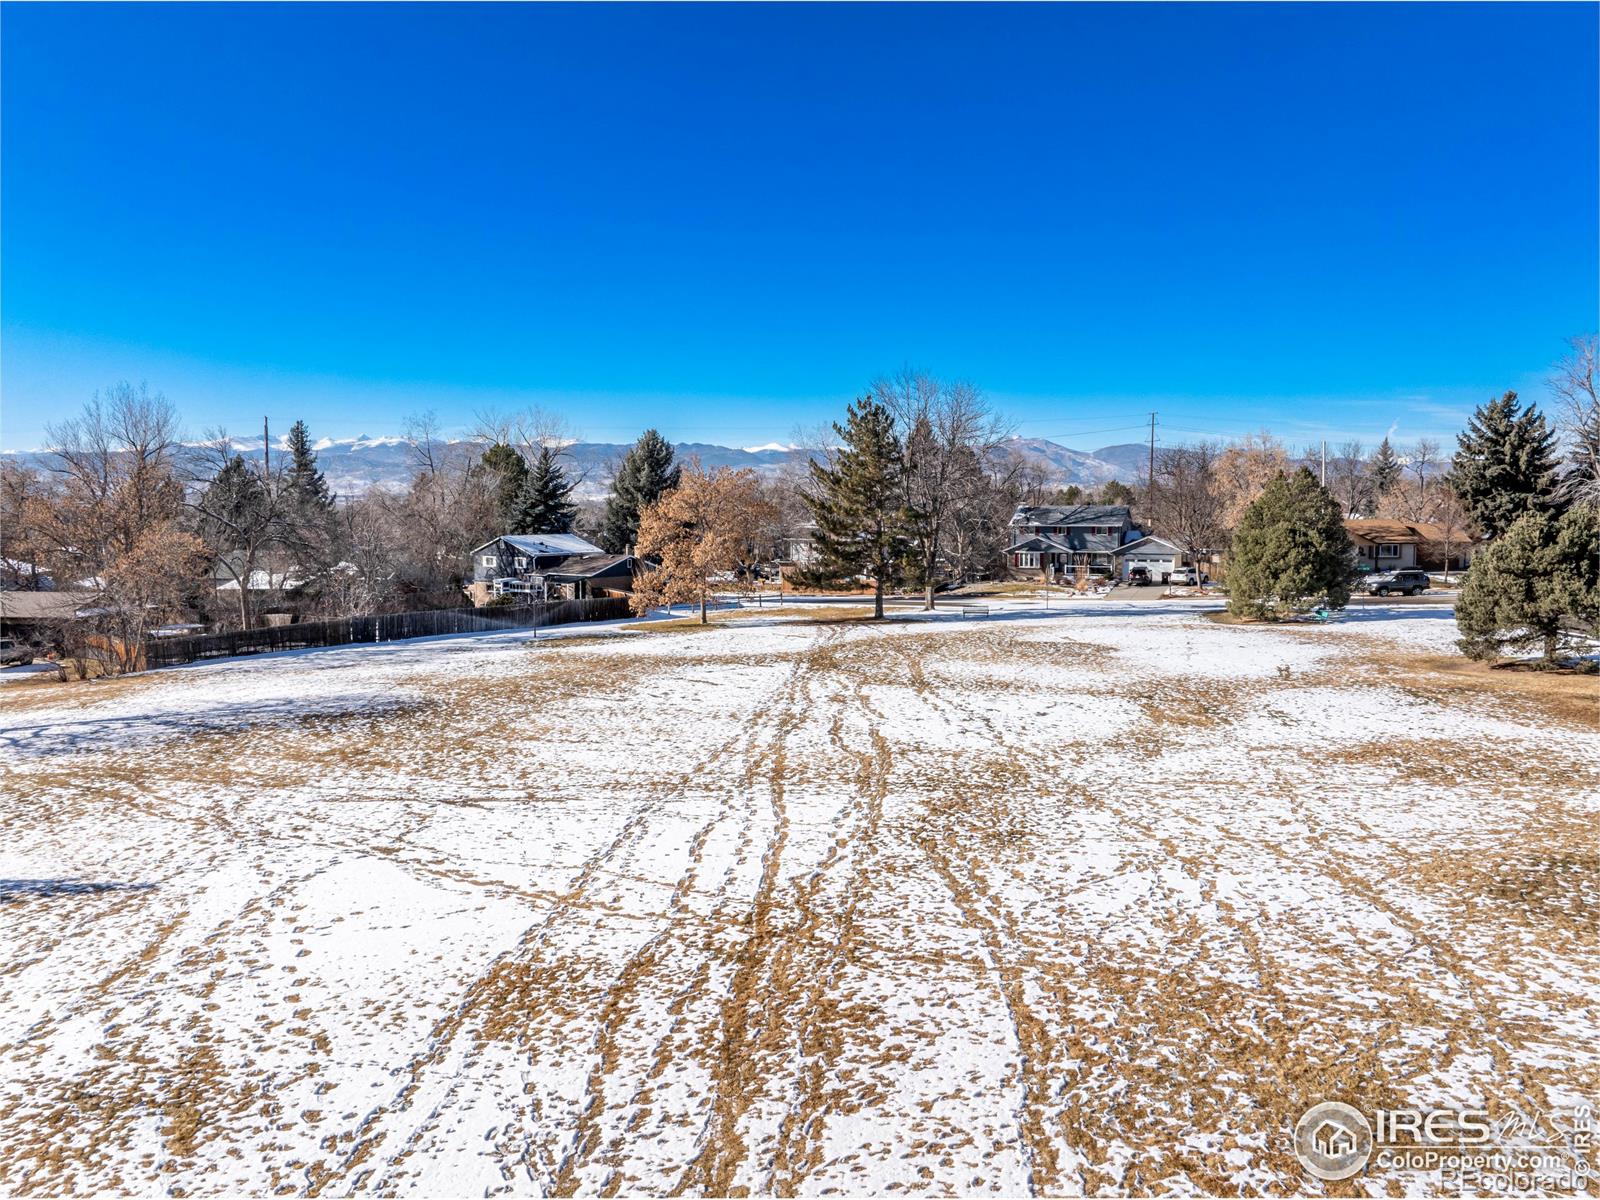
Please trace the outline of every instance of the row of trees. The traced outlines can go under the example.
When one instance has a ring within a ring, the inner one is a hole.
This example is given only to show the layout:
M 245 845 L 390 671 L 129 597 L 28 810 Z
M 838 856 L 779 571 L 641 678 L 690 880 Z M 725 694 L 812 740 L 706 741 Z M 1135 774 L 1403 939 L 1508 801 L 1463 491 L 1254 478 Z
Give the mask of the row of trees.
M 540 413 L 481 418 L 473 439 L 448 443 L 430 415 L 407 422 L 414 471 L 408 486 L 336 499 L 324 479 L 306 425 L 297 421 L 279 452 L 247 457 L 219 430 L 195 446 L 180 441 L 177 414 L 162 396 L 124 385 L 95 397 L 79 416 L 48 429 L 53 451 L 43 472 L 7 460 L 0 468 L 0 551 L 12 586 L 37 586 L 39 574 L 100 592 L 105 638 L 135 647 L 149 626 L 181 617 L 249 627 L 291 590 L 302 616 L 330 616 L 457 604 L 470 549 L 495 533 L 580 531 L 614 553 L 633 550 L 662 560 L 639 601 L 703 601 L 717 582 L 779 556 L 782 541 L 804 523 L 815 524 L 815 581 L 869 579 L 880 604 L 888 589 L 919 587 L 929 607 L 939 579 L 983 574 L 1003 565 L 1011 514 L 1021 503 L 1130 503 L 1141 523 L 1196 554 L 1232 547 L 1235 590 L 1299 597 L 1303 584 L 1238 575 L 1250 546 L 1269 544 L 1263 510 L 1326 530 L 1353 512 L 1476 527 L 1506 547 L 1488 566 L 1511 571 L 1511 546 L 1536 547 L 1525 551 L 1515 571 L 1549 577 L 1549 554 L 1573 563 L 1586 531 L 1581 507 L 1600 501 L 1600 420 L 1594 389 L 1595 342 L 1581 340 L 1553 383 L 1568 459 L 1557 461 L 1557 430 L 1510 392 L 1478 410 L 1449 462 L 1426 440 L 1399 452 L 1385 439 L 1368 455 L 1358 443 L 1298 455 L 1265 432 L 1228 444 L 1203 442 L 1161 450 L 1153 478 L 1086 489 L 1052 487 L 1042 466 L 1007 450 L 1005 424 L 975 387 L 908 370 L 879 380 L 800 464 L 775 477 L 675 463 L 669 442 L 648 429 L 617 466 L 604 505 L 579 504 L 562 423 Z M 1557 600 L 1540 593 L 1539 605 L 1572 613 L 1585 575 L 1574 565 Z M 1308 489 L 1325 475 L 1327 510 L 1310 513 Z M 1462 595 L 1465 623 L 1484 594 L 1481 582 Z M 1511 528 L 1530 516 L 1545 520 L 1512 540 Z M 1499 630 L 1507 619 L 1501 588 L 1493 601 Z
M 908 585 L 923 589 L 925 607 L 932 608 L 937 580 L 996 568 L 1003 560 L 1011 514 L 1039 481 L 1029 479 L 1030 465 L 1001 450 L 1007 427 L 976 387 L 908 370 L 875 382 L 868 395 L 852 404 L 845 420 L 812 447 L 805 474 L 763 484 L 751 471 L 685 469 L 679 482 L 639 509 L 637 548 L 661 565 L 643 578 L 634 598 L 639 610 L 663 603 L 699 603 L 703 621 L 709 595 L 718 581 L 750 572 L 757 562 L 775 557 L 774 541 L 809 519 L 814 558 L 800 574 L 817 584 L 870 579 L 880 617 L 886 591 Z M 636 491 L 631 486 L 617 486 L 612 499 L 618 529 Z M 665 478 L 666 459 L 653 458 L 652 484 Z M 607 530 L 613 527 L 613 511 L 608 505 Z M 629 478 L 626 462 L 618 481 Z
M 1462 435 L 1452 474 L 1453 484 L 1479 527 L 1494 541 L 1476 557 L 1456 607 L 1461 649 L 1470 657 L 1486 661 L 1510 652 L 1539 652 L 1547 665 L 1576 650 L 1591 649 L 1600 632 L 1600 399 L 1596 386 L 1597 340 L 1579 338 L 1551 384 L 1559 405 L 1555 430 L 1532 404 L 1522 406 L 1513 392 L 1479 409 Z M 1558 431 L 1568 447 L 1564 463 L 1557 455 Z
M 1535 649 L 1548 664 L 1600 637 L 1600 404 L 1595 385 L 1596 342 L 1591 338 L 1578 340 L 1552 385 L 1562 405 L 1554 427 L 1538 409 L 1509 392 L 1479 407 L 1460 436 L 1446 475 L 1432 483 L 1441 507 L 1434 518 L 1451 526 L 1459 519 L 1474 526 L 1489 543 L 1476 557 L 1455 609 L 1464 654 L 1481 660 Z M 1242 615 L 1271 618 L 1321 602 L 1340 607 L 1348 598 L 1354 562 L 1343 523 L 1352 495 L 1321 484 L 1304 465 L 1291 475 L 1280 470 L 1245 509 L 1232 533 L 1228 578 L 1230 609 Z M 1196 475 L 1207 476 L 1211 462 L 1206 448 L 1189 450 L 1187 462 Z M 1381 445 L 1371 478 L 1383 478 L 1390 465 Z M 1171 471 L 1152 497 L 1160 511 L 1159 489 L 1175 477 Z M 1561 434 L 1568 448 L 1564 463 L 1557 450 Z

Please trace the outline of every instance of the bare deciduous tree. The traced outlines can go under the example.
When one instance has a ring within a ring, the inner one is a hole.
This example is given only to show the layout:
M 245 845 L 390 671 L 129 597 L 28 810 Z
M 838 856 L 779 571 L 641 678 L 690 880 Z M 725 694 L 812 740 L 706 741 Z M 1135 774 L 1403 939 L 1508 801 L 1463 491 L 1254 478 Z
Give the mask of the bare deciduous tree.
M 426 412 L 408 417 L 403 432 L 411 448 L 416 473 L 396 515 L 408 529 L 407 552 L 400 566 L 400 585 L 439 604 L 454 596 L 464 576 L 468 551 L 497 531 L 494 480 L 480 465 L 482 447 L 478 442 L 448 443 L 433 412 Z
M 1150 513 L 1157 532 L 1179 546 L 1195 563 L 1198 572 L 1204 554 L 1225 549 L 1228 534 L 1226 498 L 1219 477 L 1220 445 L 1211 441 L 1202 441 L 1189 445 L 1162 449 L 1157 454 L 1156 475 L 1150 490 Z
M 1411 448 L 1408 456 L 1407 469 L 1413 480 L 1409 511 L 1405 518 L 1412 521 L 1424 521 L 1429 520 L 1431 495 L 1431 476 L 1436 475 L 1442 465 L 1439 443 L 1432 439 L 1422 437 Z
M 908 509 L 917 514 L 917 552 L 925 609 L 932 610 L 940 572 L 946 558 L 955 513 L 974 497 L 983 480 L 981 471 L 973 471 L 972 458 L 991 455 L 1010 431 L 975 386 L 965 382 L 944 383 L 922 372 L 904 369 L 875 383 L 871 393 L 893 413 L 905 454 L 904 484 Z
M 194 589 L 198 566 L 195 541 L 178 526 L 184 490 L 175 470 L 179 446 L 176 413 L 164 396 L 124 383 L 93 398 L 77 416 L 47 427 L 49 481 L 27 502 L 26 519 L 37 552 L 61 587 L 88 587 L 96 593 L 88 622 L 74 622 L 71 631 L 78 655 L 94 654 L 108 670 L 131 670 L 137 663 L 148 627 L 175 614 Z
M 1549 385 L 1559 398 L 1558 427 L 1566 444 L 1568 467 L 1562 479 L 1561 498 L 1569 503 L 1600 504 L 1600 397 L 1597 393 L 1596 374 L 1597 361 L 1600 357 L 1600 338 L 1590 335 L 1572 339 L 1570 353 L 1559 365 Z
M 1367 468 L 1367 455 L 1363 443 L 1358 440 L 1349 440 L 1339 444 L 1329 456 L 1326 489 L 1336 498 L 1346 519 L 1360 517 L 1366 510 L 1370 493 L 1370 481 Z

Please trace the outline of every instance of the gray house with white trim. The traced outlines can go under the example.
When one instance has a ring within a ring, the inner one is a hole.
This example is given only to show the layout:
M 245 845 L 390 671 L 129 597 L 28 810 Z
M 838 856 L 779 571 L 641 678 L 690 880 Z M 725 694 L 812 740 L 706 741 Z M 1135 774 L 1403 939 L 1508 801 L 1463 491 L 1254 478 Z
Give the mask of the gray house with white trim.
M 1019 506 L 1010 522 L 1011 544 L 1006 554 L 1013 570 L 1030 573 L 1053 568 L 1058 575 L 1071 573 L 1081 566 L 1094 573 L 1109 575 L 1116 571 L 1116 551 L 1137 536 L 1127 505 L 1077 505 L 1073 506 Z

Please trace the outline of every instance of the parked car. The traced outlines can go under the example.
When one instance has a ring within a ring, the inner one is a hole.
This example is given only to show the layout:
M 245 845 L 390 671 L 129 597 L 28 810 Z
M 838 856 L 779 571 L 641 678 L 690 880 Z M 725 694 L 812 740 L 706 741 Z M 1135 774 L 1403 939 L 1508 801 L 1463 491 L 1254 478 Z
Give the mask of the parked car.
M 1168 584 L 1176 586 L 1193 586 L 1210 582 L 1208 575 L 1191 567 L 1179 567 L 1170 572 L 1167 578 Z
M 0 666 L 23 665 L 31 664 L 35 657 L 35 648 L 12 637 L 0 637 Z
M 1362 584 L 1369 594 L 1383 596 L 1396 592 L 1408 595 L 1417 595 L 1429 589 L 1430 582 L 1428 574 L 1421 570 L 1395 570 L 1372 575 L 1363 580 Z
M 1131 567 L 1128 573 L 1127 582 L 1130 586 L 1141 587 L 1150 585 L 1152 581 L 1149 569 L 1145 567 Z

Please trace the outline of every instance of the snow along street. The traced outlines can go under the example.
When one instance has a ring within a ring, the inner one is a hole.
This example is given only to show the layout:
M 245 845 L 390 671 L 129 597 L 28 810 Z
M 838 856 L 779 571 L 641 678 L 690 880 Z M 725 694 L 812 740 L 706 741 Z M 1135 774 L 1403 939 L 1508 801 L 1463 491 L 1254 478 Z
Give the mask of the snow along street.
M 1322 628 L 1212 625 L 1188 605 L 1103 600 L 1049 614 L 1002 604 L 988 620 L 746 616 L 703 630 L 472 636 L 236 660 L 74 688 L 32 683 L 0 689 L 0 1189 L 8 1192 L 510 1194 L 675 1193 L 1232 1191 L 1313 1187 L 1292 1156 L 1287 1130 L 1311 1101 L 1558 1107 L 1600 1098 L 1600 743 L 1594 727 L 1515 695 L 1435 685 L 1419 659 L 1450 652 L 1456 631 L 1448 608 L 1365 606 Z

